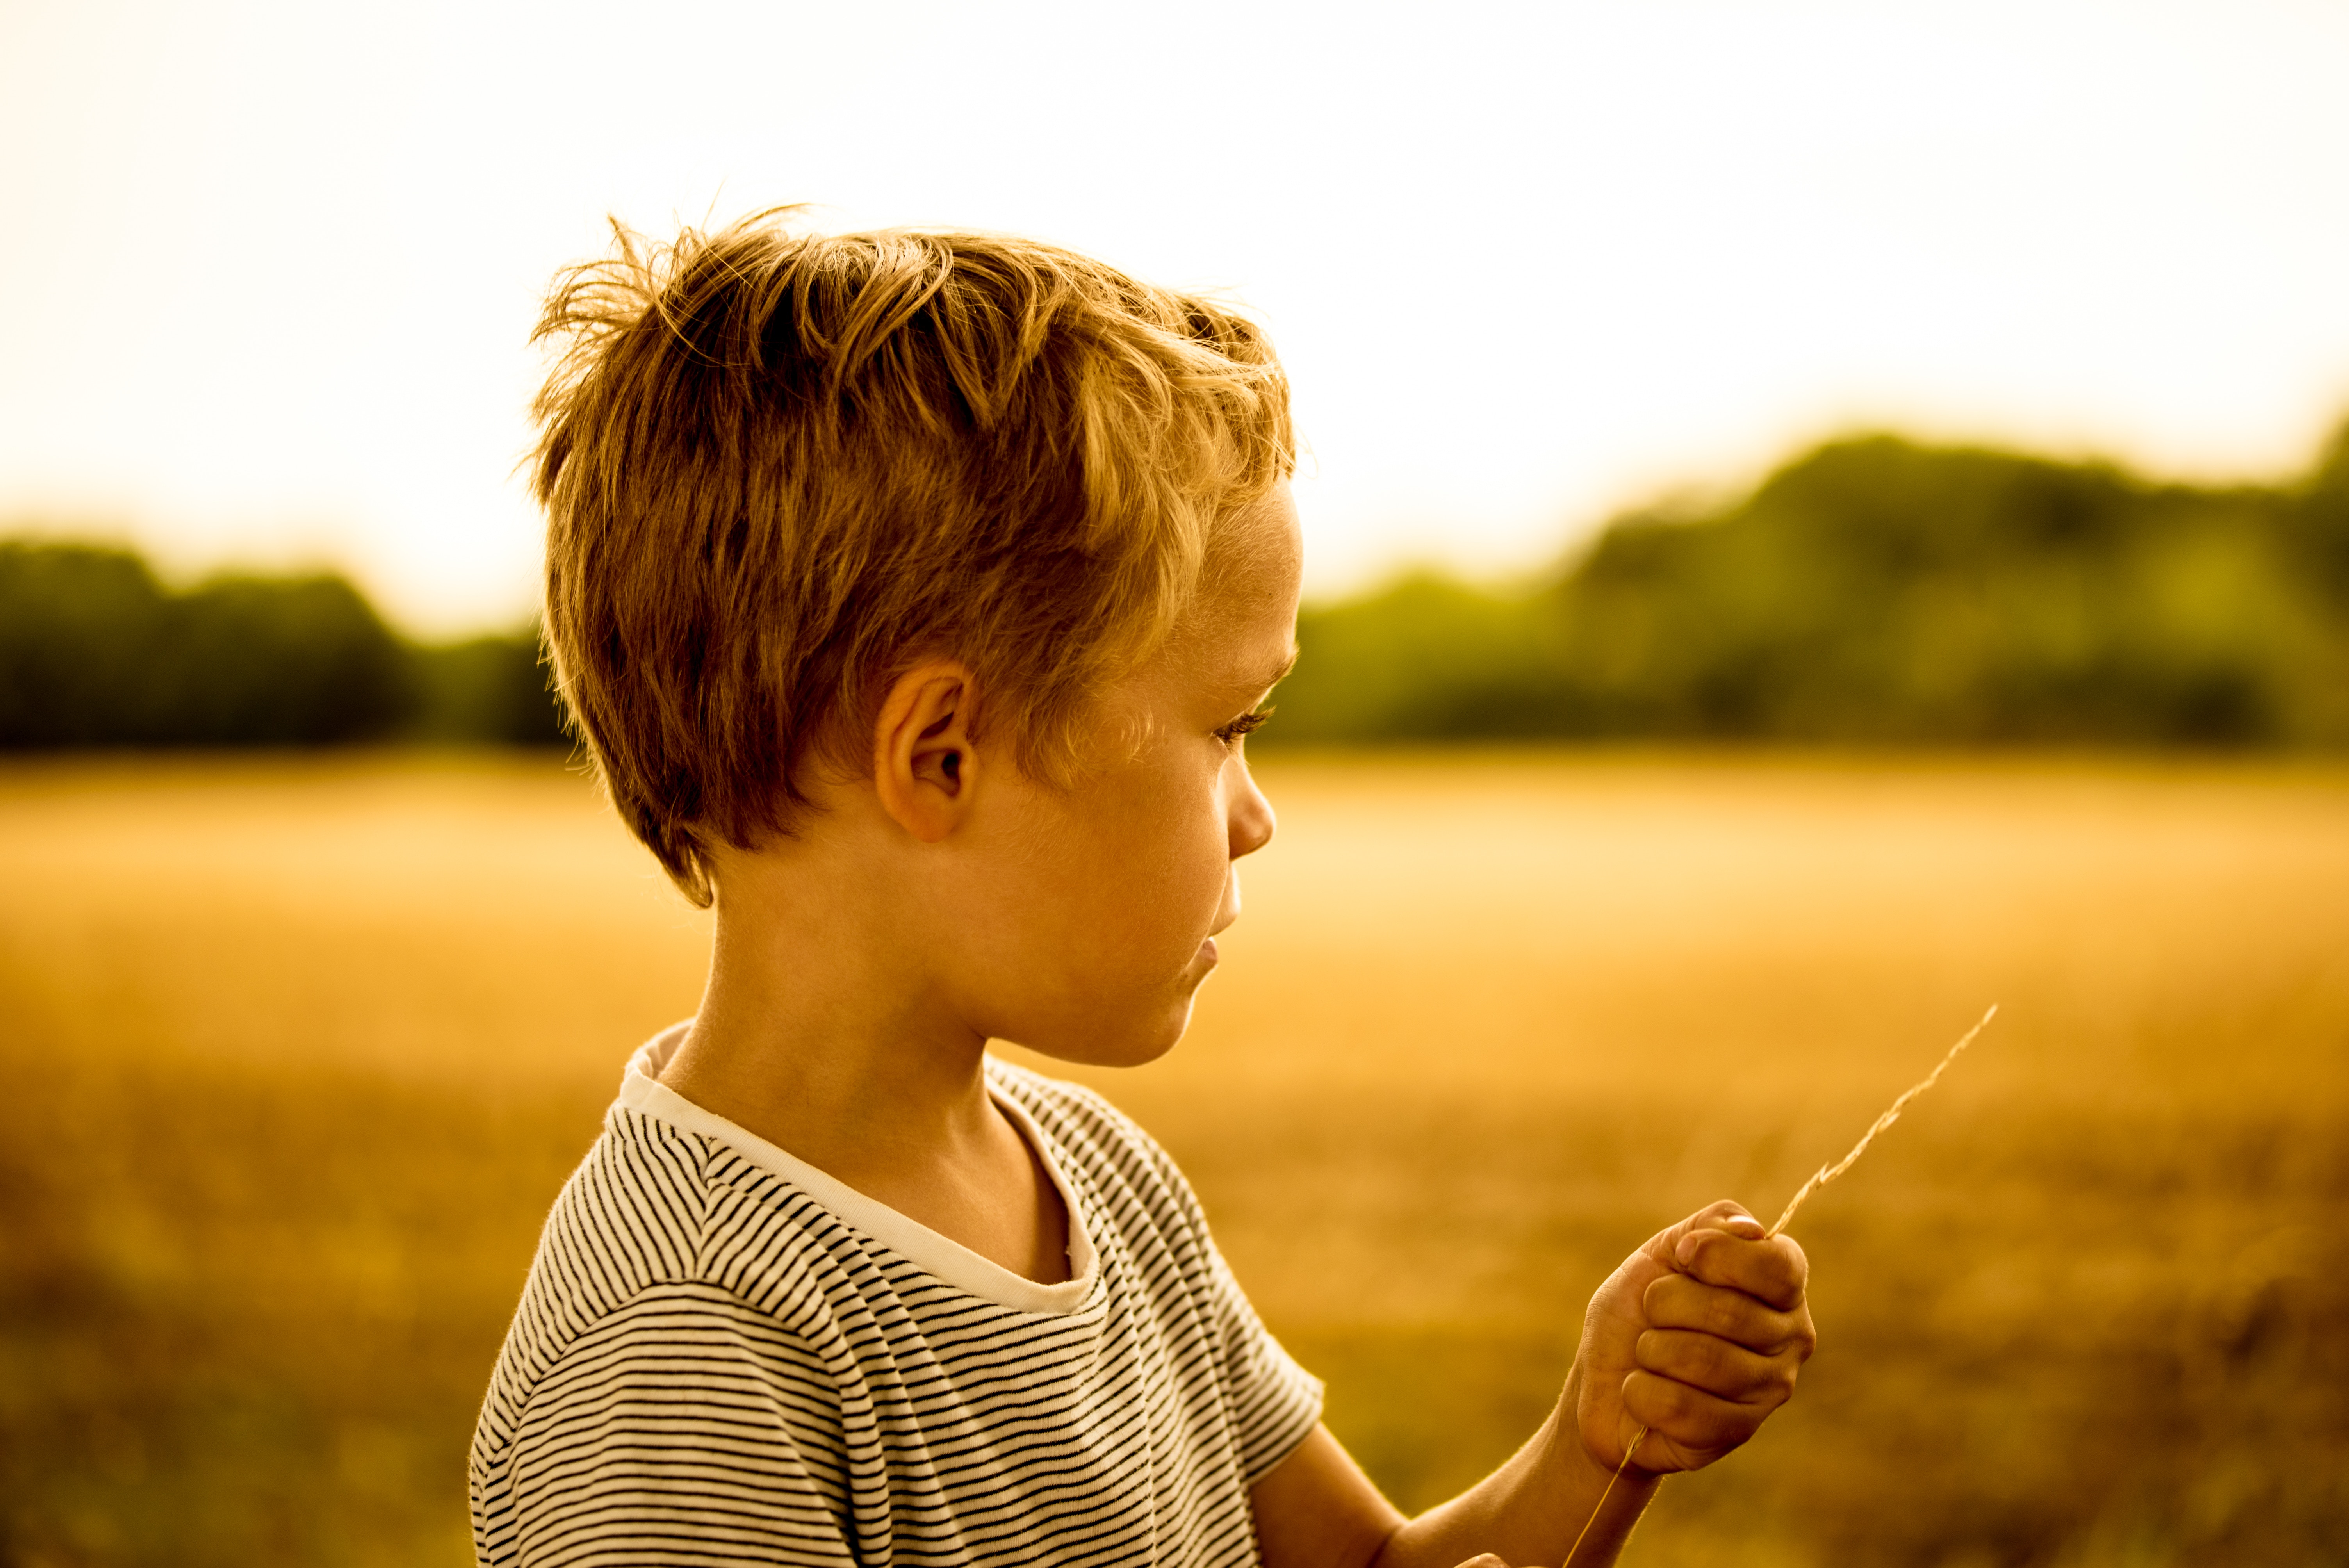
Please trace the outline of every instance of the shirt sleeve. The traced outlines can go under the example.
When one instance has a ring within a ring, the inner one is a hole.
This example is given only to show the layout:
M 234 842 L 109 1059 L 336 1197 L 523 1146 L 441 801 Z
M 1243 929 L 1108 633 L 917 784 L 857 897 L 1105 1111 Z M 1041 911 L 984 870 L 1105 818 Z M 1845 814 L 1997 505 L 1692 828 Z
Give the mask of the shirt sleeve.
M 1300 1445 L 1321 1420 L 1325 1386 L 1301 1367 L 1265 1326 L 1213 1239 L 1203 1205 L 1172 1156 L 1133 1123 L 1111 1110 L 1149 1161 L 1195 1255 L 1204 1258 L 1209 1311 L 1220 1346 L 1225 1382 L 1245 1483 L 1252 1488 Z
M 572 1343 L 538 1382 L 521 1412 L 510 1448 L 476 1484 L 481 1563 L 531 1568 L 640 1568 L 730 1562 L 780 1564 L 792 1568 L 850 1568 L 856 1561 L 844 1532 L 845 1486 L 798 1438 L 785 1416 L 793 1392 L 784 1387 L 771 1339 L 778 1326 L 726 1294 L 690 1284 L 655 1288 L 605 1318 Z

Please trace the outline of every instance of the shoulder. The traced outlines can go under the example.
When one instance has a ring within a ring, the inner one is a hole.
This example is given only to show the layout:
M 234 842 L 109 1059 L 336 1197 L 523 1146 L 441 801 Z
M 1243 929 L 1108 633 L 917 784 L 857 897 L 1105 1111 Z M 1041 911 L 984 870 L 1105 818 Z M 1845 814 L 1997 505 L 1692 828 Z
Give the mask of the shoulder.
M 524 1393 L 495 1432 L 496 1387 L 471 1453 L 467 1475 L 478 1562 L 487 1564 L 554 1561 L 746 1561 L 845 1567 L 853 1559 L 841 1532 L 848 1511 L 842 1470 L 843 1393 L 823 1358 L 789 1326 L 714 1284 L 688 1280 L 655 1283 L 584 1328 Z
M 679 1281 L 693 1274 L 702 1247 L 714 1191 L 712 1164 L 716 1151 L 709 1140 L 620 1105 L 609 1111 L 603 1132 L 560 1192 L 546 1222 L 525 1294 L 525 1308 L 537 1297 L 562 1317 L 586 1319 L 603 1315 L 656 1284 Z
M 625 1108 L 614 1106 L 601 1135 L 559 1193 L 544 1226 L 482 1410 L 481 1436 L 495 1440 L 507 1436 L 531 1394 L 577 1340 L 651 1288 L 685 1280 L 693 1273 L 709 1206 L 709 1151 L 705 1141 Z
M 674 1330 L 674 1314 L 703 1315 L 723 1334 L 752 1322 L 792 1323 L 799 1298 L 821 1293 L 822 1248 L 783 1184 L 707 1137 L 623 1106 L 612 1108 L 602 1134 L 558 1196 L 545 1225 L 483 1408 L 478 1439 L 494 1449 L 512 1437 L 523 1411 L 555 1377 L 556 1369 L 653 1315 Z

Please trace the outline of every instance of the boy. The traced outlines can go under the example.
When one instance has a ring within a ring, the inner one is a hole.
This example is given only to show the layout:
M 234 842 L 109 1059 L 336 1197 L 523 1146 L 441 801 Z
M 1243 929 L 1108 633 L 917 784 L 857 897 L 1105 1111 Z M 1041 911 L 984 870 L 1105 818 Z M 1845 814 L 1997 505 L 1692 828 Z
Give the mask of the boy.
M 1610 1562 L 1661 1471 L 1699 1467 L 1745 1439 L 1786 1396 L 1813 1343 L 1800 1251 L 1724 1202 L 1661 1233 L 1600 1287 L 1557 1411 L 1516 1459 L 1460 1499 L 1405 1522 L 1319 1423 L 1320 1387 L 1268 1336 L 1216 1252 L 1195 1200 L 1167 1156 L 1098 1097 L 988 1057 L 992 1038 L 1078 1063 L 1139 1065 L 1174 1047 L 1239 902 L 1234 866 L 1274 832 L 1242 749 L 1291 657 L 1299 572 L 1286 380 L 1257 328 L 1216 302 L 1153 289 L 1080 255 L 1005 238 L 896 232 L 823 238 L 759 221 L 568 273 L 544 320 L 572 348 L 541 399 L 537 490 L 550 515 L 546 624 L 564 694 L 622 818 L 717 925 L 701 1008 L 636 1054 L 601 1138 L 557 1202 L 481 1418 L 471 1470 L 477 1547 L 484 1563 L 1247 1563 L 1449 1568 L 1480 1555 L 1534 1563 Z

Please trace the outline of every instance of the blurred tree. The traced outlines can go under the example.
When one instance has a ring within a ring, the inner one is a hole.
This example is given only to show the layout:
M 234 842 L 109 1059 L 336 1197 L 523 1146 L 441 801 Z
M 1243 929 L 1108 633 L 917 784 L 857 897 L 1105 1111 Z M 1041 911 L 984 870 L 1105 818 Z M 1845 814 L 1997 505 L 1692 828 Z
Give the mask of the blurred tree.
M 2292 496 L 2287 514 L 2296 563 L 2311 573 L 2314 583 L 2328 597 L 2336 615 L 2349 616 L 2349 419 L 2344 419 L 2328 442 L 2314 470 Z
M 539 634 L 534 627 L 512 634 L 481 636 L 459 643 L 419 647 L 414 655 L 423 697 L 410 733 L 415 738 L 440 743 L 490 743 L 521 746 L 568 746 L 566 726 L 543 659 Z
M 166 632 L 166 597 L 143 562 L 126 551 L 0 541 L 0 748 L 65 747 L 135 743 L 150 729 L 151 676 Z
M 1789 462 L 1741 500 L 1694 516 L 1624 516 L 1547 583 L 1497 593 L 1424 573 L 1299 618 L 1300 666 L 1281 687 L 1265 744 L 1606 737 L 1897 744 L 2340 745 L 2349 742 L 2349 423 L 2302 480 L 2282 487 L 2153 485 L 2115 468 L 1874 436 L 1829 443 Z M 513 745 L 566 744 L 535 630 L 422 648 L 401 643 L 342 578 L 226 576 L 175 595 L 132 553 L 86 545 L 0 542 L 0 747 L 311 745 L 378 738 Z
M 406 719 L 414 701 L 407 653 L 361 595 L 341 578 L 222 576 L 181 595 L 166 593 L 142 561 L 125 551 L 77 544 L 0 541 L 0 747 L 318 745 L 381 737 Z
M 399 738 L 512 745 L 565 743 L 533 630 L 440 646 L 415 647 L 395 636 L 359 592 L 338 575 L 221 575 L 182 593 L 167 591 L 135 553 L 88 544 L 0 540 L 0 748 L 315 746 Z
M 171 602 L 161 655 L 150 667 L 156 707 L 149 735 L 155 743 L 206 746 L 331 744 L 385 738 L 409 717 L 417 697 L 408 653 L 356 589 L 338 576 L 310 576 L 284 579 L 236 576 L 218 578 Z
M 1633 515 L 1619 520 L 1546 589 L 1509 595 L 1415 576 L 1361 601 L 1309 610 L 1299 621 L 1300 668 L 1282 688 L 1269 740 L 1386 740 L 1543 735 L 1779 739 L 1865 743 L 2305 744 L 2349 742 L 2349 426 L 2307 481 L 2287 489 L 2153 486 L 2113 468 L 1870 437 L 1826 444 L 1781 469 L 1740 502 L 1691 518 Z
M 1340 741 L 1369 738 L 1435 741 L 1487 736 L 1537 735 L 1557 731 L 1556 630 L 1542 607 L 1527 598 L 1497 596 L 1431 573 L 1418 573 L 1368 599 L 1304 613 L 1299 623 L 1300 662 L 1275 697 L 1280 740 Z

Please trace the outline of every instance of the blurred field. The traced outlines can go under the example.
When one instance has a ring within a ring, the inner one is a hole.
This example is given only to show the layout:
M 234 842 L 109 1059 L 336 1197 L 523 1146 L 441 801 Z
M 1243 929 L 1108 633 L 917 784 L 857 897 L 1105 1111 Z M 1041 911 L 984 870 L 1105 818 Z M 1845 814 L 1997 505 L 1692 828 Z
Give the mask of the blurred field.
M 2349 1563 L 2349 1274 L 2337 1234 L 2349 1185 L 2349 769 L 1523 756 L 1458 759 L 1277 758 L 1263 771 L 1283 819 L 1189 1039 L 1167 1063 L 1102 1082 L 1185 1162 L 1265 1316 L 1331 1385 L 1330 1420 L 1407 1506 L 1435 1499 L 1505 1455 L 1554 1397 L 1588 1290 L 1649 1232 L 1719 1194 L 1770 1212 L 1994 999 L 2002 1018 L 1935 1095 L 1803 1216 L 1824 1346 L 1797 1400 L 1746 1453 L 1665 1488 L 1631 1563 L 2150 1565 Z M 471 1420 L 547 1201 L 590 1138 L 626 1052 L 695 1002 L 703 929 L 571 774 L 553 763 L 408 759 L 8 765 L 0 783 L 0 1558 L 16 1564 L 465 1563 L 462 1460 Z

